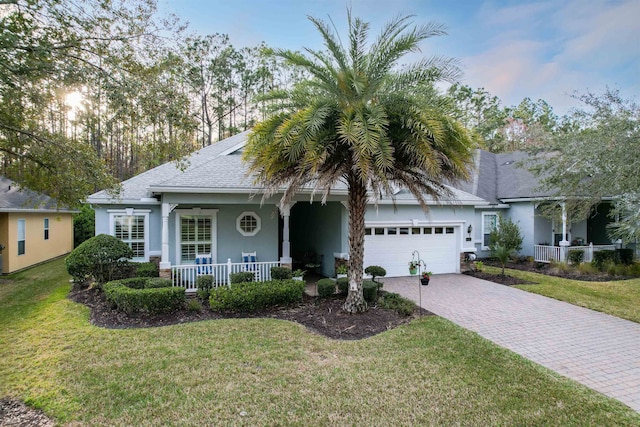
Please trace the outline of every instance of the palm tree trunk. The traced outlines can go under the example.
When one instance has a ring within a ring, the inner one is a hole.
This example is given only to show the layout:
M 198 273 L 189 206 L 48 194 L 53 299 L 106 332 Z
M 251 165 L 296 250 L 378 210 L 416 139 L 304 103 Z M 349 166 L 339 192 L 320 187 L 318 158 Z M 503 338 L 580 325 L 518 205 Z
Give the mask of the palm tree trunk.
M 349 212 L 349 270 L 348 274 L 349 282 L 349 289 L 347 297 L 342 309 L 351 314 L 366 311 L 368 307 L 363 295 L 362 281 L 364 250 L 365 222 L 365 217 L 367 198 L 366 187 L 356 175 L 352 173 L 348 177 L 349 194 L 348 198 L 349 204 L 348 208 Z

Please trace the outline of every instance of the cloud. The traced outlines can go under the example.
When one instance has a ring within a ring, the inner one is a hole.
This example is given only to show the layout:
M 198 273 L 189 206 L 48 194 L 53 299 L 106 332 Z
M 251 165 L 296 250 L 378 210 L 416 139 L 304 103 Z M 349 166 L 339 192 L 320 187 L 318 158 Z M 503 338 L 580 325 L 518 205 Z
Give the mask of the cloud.
M 568 94 L 590 90 L 600 91 L 606 86 L 616 86 L 626 95 L 637 95 L 639 84 L 636 77 L 640 71 L 639 25 L 640 3 L 636 0 L 611 3 L 607 1 L 590 2 L 588 6 L 583 1 L 576 1 L 551 8 L 549 3 L 527 3 L 516 6 L 501 7 L 492 2 L 485 3 L 474 19 L 483 22 L 475 29 L 483 34 L 485 50 L 462 58 L 466 76 L 464 83 L 474 87 L 482 87 L 501 98 L 506 105 L 515 105 L 525 97 L 546 99 L 558 114 L 564 113 L 576 103 Z

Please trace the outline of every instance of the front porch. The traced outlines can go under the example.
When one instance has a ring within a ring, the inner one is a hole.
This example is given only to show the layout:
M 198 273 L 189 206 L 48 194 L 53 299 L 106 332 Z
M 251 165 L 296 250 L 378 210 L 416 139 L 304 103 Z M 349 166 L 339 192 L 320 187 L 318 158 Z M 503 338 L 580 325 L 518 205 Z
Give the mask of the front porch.
M 271 267 L 281 267 L 281 261 L 254 262 L 244 263 L 246 262 L 234 263 L 229 258 L 226 263 L 206 264 L 180 265 L 171 266 L 171 279 L 174 286 L 183 286 L 188 294 L 197 291 L 196 280 L 198 276 L 207 275 L 212 275 L 214 279 L 214 287 L 231 285 L 230 275 L 234 273 L 245 272 L 254 272 L 256 282 L 263 282 L 271 280 Z
M 592 262 L 594 252 L 602 250 L 615 250 L 617 245 L 594 245 L 592 243 L 586 246 L 563 246 L 534 245 L 534 261 L 543 263 L 560 262 L 567 262 L 569 250 L 580 250 L 584 252 L 584 262 Z

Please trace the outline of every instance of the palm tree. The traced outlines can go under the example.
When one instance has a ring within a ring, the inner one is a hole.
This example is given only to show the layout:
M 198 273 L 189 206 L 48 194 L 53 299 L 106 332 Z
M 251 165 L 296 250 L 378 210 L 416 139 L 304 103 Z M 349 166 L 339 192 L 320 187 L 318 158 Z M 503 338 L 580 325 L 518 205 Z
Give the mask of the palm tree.
M 368 309 L 363 297 L 362 284 L 366 206 L 371 201 L 376 202 L 382 194 L 393 194 L 392 188 L 406 187 L 417 199 L 426 212 L 428 208 L 424 197 L 429 196 L 437 200 L 450 194 L 445 184 L 467 178 L 467 167 L 472 155 L 471 143 L 466 131 L 446 114 L 448 105 L 432 86 L 437 80 L 454 81 L 458 73 L 454 61 L 437 57 L 426 59 L 400 69 L 396 66 L 399 59 L 407 53 L 418 51 L 418 44 L 426 38 L 444 34 L 442 26 L 431 23 L 420 27 L 411 27 L 410 16 L 398 17 L 385 26 L 373 44 L 367 45 L 369 25 L 348 13 L 349 35 L 347 48 L 325 22 L 309 17 L 323 37 L 326 51 L 305 50 L 307 55 L 289 51 L 275 51 L 277 56 L 304 70 L 312 78 L 295 86 L 292 90 L 273 92 L 272 97 L 280 108 L 273 116 L 255 126 L 245 149 L 244 158 L 264 191 L 264 199 L 284 190 L 280 205 L 287 205 L 301 189 L 310 187 L 322 193 L 324 203 L 333 186 L 339 182 L 346 183 L 348 191 L 349 233 L 349 293 L 342 308 L 350 314 Z

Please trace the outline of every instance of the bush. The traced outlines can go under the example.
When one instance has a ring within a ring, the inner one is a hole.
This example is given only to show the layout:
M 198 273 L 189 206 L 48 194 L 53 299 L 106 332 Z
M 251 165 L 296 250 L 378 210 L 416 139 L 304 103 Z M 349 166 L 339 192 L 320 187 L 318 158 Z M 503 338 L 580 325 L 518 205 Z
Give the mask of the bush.
M 100 284 L 105 283 L 112 280 L 114 273 L 118 270 L 118 265 L 133 257 L 133 253 L 131 249 L 127 244 L 112 236 L 104 234 L 102 234 L 87 240 L 74 249 L 65 260 L 67 271 L 73 278 L 75 282 L 83 283 L 92 278 Z
M 213 289 L 214 285 L 214 276 L 210 275 L 202 275 L 197 277 L 196 281 L 197 293 L 198 297 L 204 300 L 208 299 L 210 294 L 211 289 Z
M 597 269 L 601 271 L 605 271 L 605 264 L 608 262 L 615 262 L 615 251 L 611 250 L 601 250 L 599 251 L 594 251 L 592 263 Z
M 331 279 L 326 278 L 318 281 L 316 285 L 317 287 L 318 296 L 322 298 L 326 298 L 331 296 L 335 294 L 336 290 L 336 282 Z
M 387 272 L 386 271 L 383 267 L 379 266 L 372 265 L 365 268 L 365 273 L 371 275 L 374 282 L 376 277 L 382 277 L 386 276 Z
M 163 283 L 159 280 L 164 280 L 165 285 L 170 281 L 163 279 L 158 280 L 148 279 L 144 283 L 139 289 L 141 278 L 128 279 L 108 282 L 103 287 L 106 299 L 110 305 L 120 311 L 130 314 L 141 312 L 152 314 L 164 313 L 173 311 L 182 307 L 185 301 L 185 289 L 181 287 L 166 287 L 168 286 L 156 287 Z
M 288 304 L 301 300 L 304 290 L 304 282 L 291 280 L 285 280 L 283 281 L 276 280 L 267 282 L 234 283 L 229 287 L 219 287 L 211 290 L 209 301 L 211 309 L 218 311 L 230 311 L 251 312 L 275 305 Z
M 271 270 L 271 276 L 272 280 L 288 280 L 292 278 L 292 273 L 291 269 L 284 267 L 272 267 Z
M 187 310 L 190 312 L 194 312 L 198 313 L 202 312 L 203 307 L 202 306 L 201 302 L 197 299 L 189 299 L 188 303 L 187 304 Z
M 378 302 L 379 305 L 384 308 L 396 311 L 400 315 L 408 316 L 412 314 L 417 307 L 415 303 L 403 297 L 396 293 L 389 293 L 387 292 L 382 295 Z
M 248 272 L 244 272 L 232 273 L 229 275 L 231 284 L 242 283 L 247 283 L 256 281 L 255 277 L 255 273 L 250 271 Z
M 155 277 L 153 278 L 147 278 L 147 280 L 145 288 L 155 288 L 172 287 L 173 285 L 171 279 Z
M 341 294 L 346 295 L 348 292 L 349 282 L 348 278 L 344 277 L 342 278 L 338 278 L 336 282 L 337 283 L 338 291 Z
M 135 275 L 137 277 L 158 277 L 159 273 L 158 266 L 153 262 L 144 262 L 142 263 L 132 263 L 136 266 Z
M 583 274 L 594 274 L 598 273 L 598 271 L 592 263 L 582 263 L 582 264 L 578 266 L 578 271 Z
M 580 265 L 584 260 L 584 251 L 582 250 L 569 250 L 568 255 L 569 262 L 573 265 Z
M 375 303 L 378 298 L 378 291 L 379 287 L 378 283 L 366 279 L 363 283 L 363 293 L 365 301 L 371 303 Z
M 500 263 L 502 268 L 502 275 L 505 276 L 505 266 L 510 257 L 512 256 L 522 249 L 523 238 L 518 225 L 512 222 L 511 219 L 505 219 L 500 216 L 498 220 L 498 226 L 489 234 L 489 247 L 492 257 L 496 258 Z
M 633 263 L 634 253 L 633 249 L 616 249 L 615 252 L 615 262 L 618 263 L 626 265 L 630 265 Z
M 81 243 L 95 236 L 95 213 L 89 204 L 82 204 L 79 213 L 73 215 L 74 243 L 74 248 L 78 247 Z

